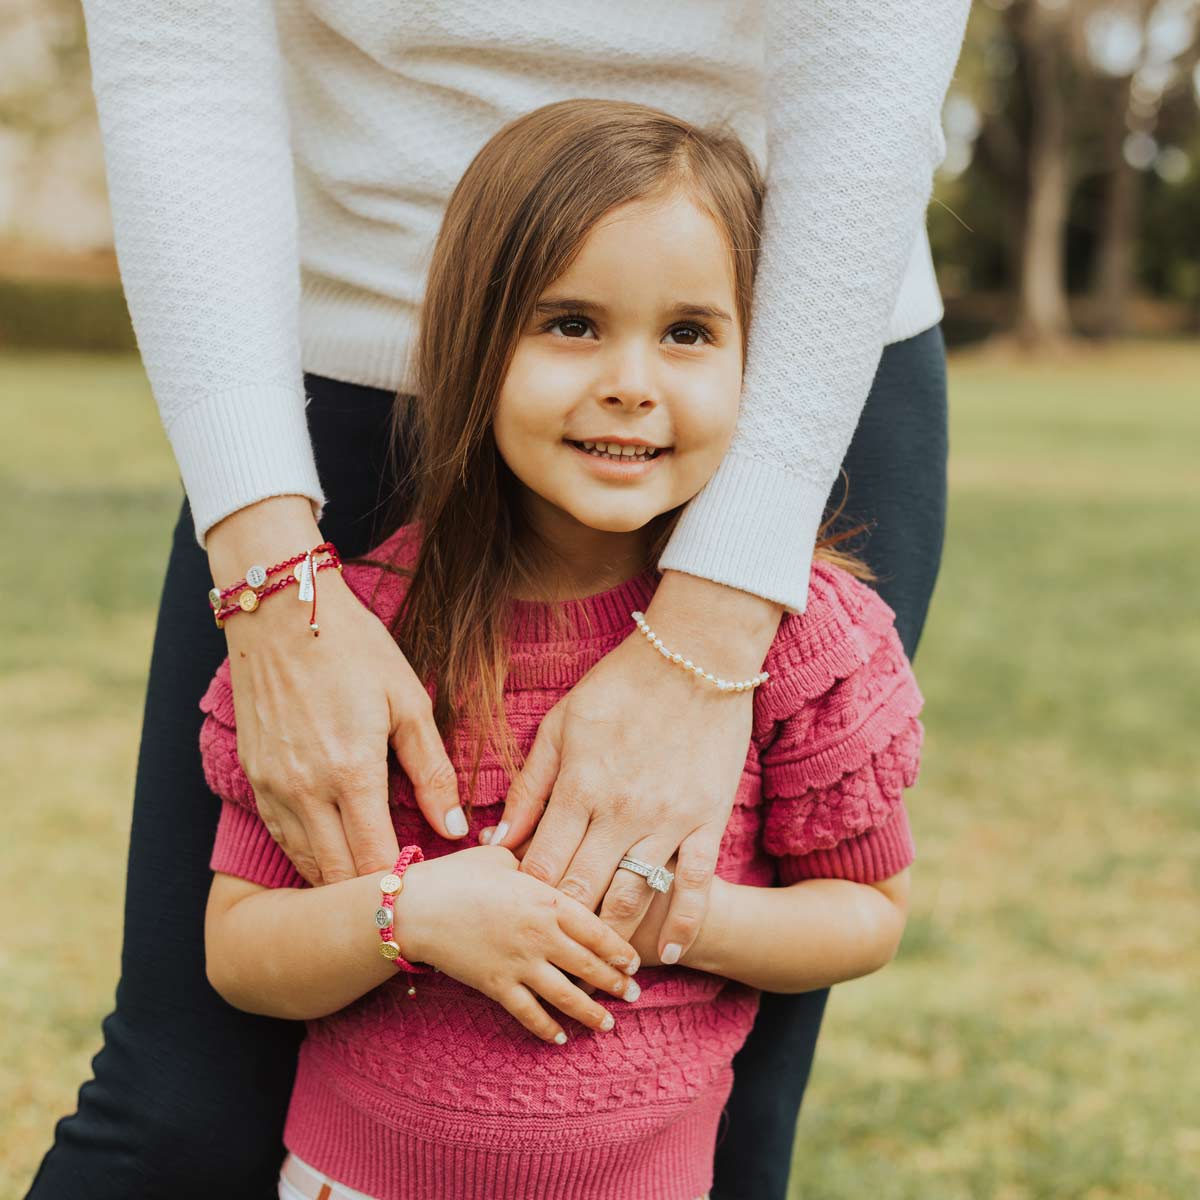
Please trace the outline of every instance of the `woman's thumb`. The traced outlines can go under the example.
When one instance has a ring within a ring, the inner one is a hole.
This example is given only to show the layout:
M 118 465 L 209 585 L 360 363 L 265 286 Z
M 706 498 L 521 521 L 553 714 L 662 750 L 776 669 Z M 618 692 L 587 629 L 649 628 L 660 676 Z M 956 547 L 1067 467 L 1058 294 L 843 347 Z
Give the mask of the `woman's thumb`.
M 401 767 L 412 782 L 417 803 L 427 822 L 443 837 L 456 838 L 464 836 L 468 830 L 468 821 L 459 801 L 456 773 L 445 749 L 431 712 L 427 707 L 420 707 L 397 721 L 392 731 L 390 740 Z
M 560 708 L 555 707 L 543 719 L 523 766 L 511 783 L 507 794 L 501 822 L 487 839 L 490 844 L 505 844 L 510 848 L 518 846 L 531 836 L 550 797 L 560 766 L 562 720 Z

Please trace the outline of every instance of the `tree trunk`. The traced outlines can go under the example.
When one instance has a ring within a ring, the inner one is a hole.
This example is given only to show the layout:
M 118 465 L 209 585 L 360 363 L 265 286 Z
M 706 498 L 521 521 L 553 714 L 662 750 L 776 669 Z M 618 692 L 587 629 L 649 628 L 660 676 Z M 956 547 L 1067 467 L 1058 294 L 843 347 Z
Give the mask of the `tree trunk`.
M 1130 86 L 1128 78 L 1115 85 L 1112 109 L 1107 124 L 1105 154 L 1105 189 L 1099 237 L 1091 280 L 1097 335 L 1106 339 L 1119 336 L 1127 332 L 1127 302 L 1132 290 L 1137 202 L 1140 189 L 1140 176 L 1125 160 L 1123 151 Z
M 1068 178 L 1066 158 L 1066 114 L 1058 65 L 1066 55 L 1061 16 L 1034 0 L 1013 6 L 1013 28 L 1026 67 L 1030 110 L 1027 201 L 1019 263 L 1017 334 L 1021 341 L 1033 347 L 1057 341 L 1069 333 L 1070 326 L 1065 287 L 1065 231 L 1068 202 Z

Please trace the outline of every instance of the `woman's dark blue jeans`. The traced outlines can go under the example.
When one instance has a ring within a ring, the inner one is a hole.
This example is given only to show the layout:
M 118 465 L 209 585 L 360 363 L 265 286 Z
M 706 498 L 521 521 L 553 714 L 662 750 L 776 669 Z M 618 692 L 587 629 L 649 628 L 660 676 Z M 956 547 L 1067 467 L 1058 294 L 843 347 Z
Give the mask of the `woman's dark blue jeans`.
M 77 1113 L 60 1120 L 28 1200 L 267 1200 L 275 1195 L 283 1124 L 302 1026 L 236 1012 L 217 997 L 204 977 L 203 916 L 210 878 L 208 863 L 219 807 L 203 779 L 198 748 L 199 698 L 226 652 L 223 634 L 214 627 L 206 598 L 211 582 L 185 499 L 174 533 L 153 646 L 134 796 L 121 967 L 115 1009 L 103 1023 L 104 1043 L 79 1094 Z M 895 610 L 909 655 L 915 650 L 937 571 L 944 523 L 946 432 L 944 353 L 939 329 L 887 348 L 846 464 L 852 484 L 848 512 L 876 523 L 863 552 L 882 579 L 880 589 Z M 754 1032 L 735 1063 L 737 1080 L 717 1158 L 715 1198 L 784 1196 L 795 1123 L 828 993 L 766 998 Z M 363 553 L 385 534 L 391 394 L 310 376 L 308 420 L 328 502 L 321 530 L 348 557 Z

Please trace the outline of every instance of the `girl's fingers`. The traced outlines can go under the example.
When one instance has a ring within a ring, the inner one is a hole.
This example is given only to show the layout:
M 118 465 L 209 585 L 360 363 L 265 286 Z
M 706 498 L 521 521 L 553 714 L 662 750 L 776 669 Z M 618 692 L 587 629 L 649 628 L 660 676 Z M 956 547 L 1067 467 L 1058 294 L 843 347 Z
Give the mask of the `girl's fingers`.
M 635 973 L 641 963 L 637 953 L 627 941 L 580 903 L 566 896 L 560 895 L 557 900 L 556 909 L 560 929 L 573 941 L 586 948 L 602 960 L 631 975 Z
M 615 1023 L 612 1014 L 570 982 L 564 974 L 549 963 L 539 964 L 525 981 L 528 987 L 559 1010 L 588 1027 L 603 1032 L 611 1030 Z
M 551 953 L 550 959 L 557 967 L 580 980 L 582 984 L 605 991 L 617 998 L 633 1002 L 640 996 L 640 986 L 626 972 L 611 965 L 577 942 L 564 935 L 559 946 Z
M 545 1041 L 558 1044 L 564 1044 L 567 1036 L 557 1021 L 550 1017 L 538 1002 L 528 987 L 518 983 L 511 990 L 495 997 L 524 1027 L 536 1036 Z

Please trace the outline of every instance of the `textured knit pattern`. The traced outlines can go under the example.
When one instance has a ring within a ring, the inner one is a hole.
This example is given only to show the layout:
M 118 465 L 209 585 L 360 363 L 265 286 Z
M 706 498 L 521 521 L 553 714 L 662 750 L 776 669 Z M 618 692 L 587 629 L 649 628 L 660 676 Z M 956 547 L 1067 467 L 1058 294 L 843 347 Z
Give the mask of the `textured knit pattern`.
M 440 975 L 422 976 L 415 1001 L 406 996 L 403 978 L 384 985 L 333 1017 L 309 1023 L 287 1125 L 286 1145 L 309 1164 L 381 1200 L 588 1197 L 593 1200 L 691 1200 L 708 1189 L 718 1120 L 731 1084 L 730 1063 L 753 1023 L 757 994 L 747 987 L 683 968 L 644 968 L 638 1002 L 607 1001 L 619 1019 L 614 1033 L 597 1036 L 572 1023 L 567 1047 L 545 1046 L 487 997 Z M 909 866 L 914 854 L 901 792 L 917 779 L 921 697 L 892 624 L 892 612 L 875 593 L 836 568 L 816 563 L 806 613 L 785 618 L 764 665 L 772 677 L 755 695 L 752 739 L 717 866 L 722 878 L 756 886 L 825 876 L 873 883 Z M 651 571 L 613 589 L 566 605 L 567 634 L 554 636 L 549 605 L 515 603 L 511 665 L 505 691 L 506 712 L 523 754 L 545 714 L 590 667 L 636 628 L 629 614 L 650 602 L 658 576 Z M 238 761 L 228 659 L 201 701 L 203 765 L 209 784 L 224 800 L 212 867 L 272 887 L 304 885 L 257 816 L 251 787 Z M 390 782 L 393 821 L 401 845 L 416 843 L 432 859 L 462 846 L 439 838 L 421 818 L 410 781 L 393 763 Z M 403 579 L 350 563 L 343 576 L 363 602 L 388 621 L 402 603 Z M 467 845 L 499 817 L 509 778 L 494 756 L 483 762 Z M 414 561 L 412 528 L 401 530 L 371 556 L 405 564 Z M 449 750 L 464 789 L 470 762 L 465 734 Z
M 770 186 L 758 299 L 739 433 L 723 468 L 689 510 L 660 565 L 715 579 L 802 609 L 816 525 L 867 394 L 882 345 L 926 330 L 942 315 L 922 220 L 935 166 L 944 152 L 938 113 L 961 42 L 968 0 L 933 0 L 916 16 L 904 0 L 611 1 L 581 22 L 577 9 L 545 0 L 483 7 L 432 0 L 382 6 L 363 0 L 279 0 L 277 17 L 267 0 L 84 0 L 121 271 L 144 362 L 187 489 L 200 539 L 222 516 L 268 495 L 298 493 L 324 503 L 304 420 L 302 370 L 393 390 L 409 388 L 408 356 L 430 251 L 448 195 L 473 155 L 506 120 L 543 104 L 574 96 L 615 97 L 648 103 L 702 124 L 727 119 L 768 166 Z

